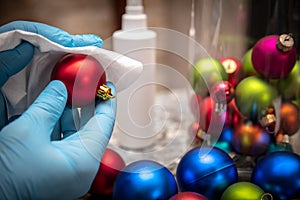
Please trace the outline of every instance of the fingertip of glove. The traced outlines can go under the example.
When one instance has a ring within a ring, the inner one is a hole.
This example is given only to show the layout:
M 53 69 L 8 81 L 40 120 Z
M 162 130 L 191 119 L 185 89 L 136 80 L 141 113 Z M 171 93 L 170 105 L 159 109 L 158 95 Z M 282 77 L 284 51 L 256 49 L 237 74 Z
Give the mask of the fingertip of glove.
M 59 98 L 64 101 L 66 101 L 67 97 L 67 90 L 63 82 L 62 82 L 58 80 L 54 80 L 50 82 L 47 87 L 46 90 L 47 95 L 53 96 L 57 98 Z
M 74 46 L 78 46 L 76 47 L 83 46 L 96 46 L 100 48 L 102 48 L 103 42 L 103 40 L 99 36 L 92 34 L 86 34 L 82 35 L 75 35 L 74 38 Z

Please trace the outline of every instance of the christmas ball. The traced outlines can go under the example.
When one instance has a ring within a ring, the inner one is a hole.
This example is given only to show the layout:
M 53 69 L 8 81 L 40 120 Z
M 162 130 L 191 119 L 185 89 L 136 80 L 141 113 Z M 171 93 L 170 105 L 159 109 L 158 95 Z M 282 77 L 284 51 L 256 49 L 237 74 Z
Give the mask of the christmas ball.
M 221 196 L 227 187 L 232 184 L 236 182 L 238 178 L 237 169 L 232 159 L 223 151 L 215 147 L 203 146 L 201 147 L 197 147 L 193 149 L 186 153 L 180 161 L 177 168 L 176 175 L 180 190 L 185 191 L 196 192 L 202 194 L 206 197 L 211 200 L 219 200 Z
M 118 200 L 127 200 L 138 199 L 149 200 L 164 199 L 168 199 L 178 193 L 176 181 L 173 175 L 167 168 L 160 164 L 154 161 L 146 160 L 141 160 L 132 163 L 125 167 L 119 175 L 115 183 L 113 191 L 113 199 Z
M 235 97 L 227 106 L 227 110 L 229 113 L 230 119 L 230 123 L 231 127 L 234 127 L 239 124 L 245 121 L 246 119 L 246 117 L 241 114 L 238 109 L 235 102 Z
M 223 194 L 221 198 L 221 200 L 259 200 L 268 199 L 263 197 L 270 197 L 270 194 L 266 194 L 261 188 L 254 184 L 249 182 L 238 182 L 228 187 Z
M 246 122 L 236 126 L 234 129 L 233 134 L 232 144 L 237 153 L 239 153 L 245 155 L 249 155 L 256 156 L 261 154 L 265 152 L 267 149 L 271 139 L 269 133 L 259 125 L 254 125 L 254 124 L 250 122 Z
M 206 197 L 200 194 L 193 192 L 182 192 L 178 194 L 177 194 L 169 199 L 170 200 L 209 200 Z
M 252 57 L 252 53 L 253 49 L 252 48 L 248 50 L 244 55 L 242 59 L 242 70 L 243 68 L 244 77 L 253 76 L 258 76 L 258 74 L 254 68 L 253 65 L 251 58 Z
M 192 69 L 193 80 L 192 81 L 192 85 L 195 91 L 199 94 L 204 97 L 207 96 L 210 89 L 214 84 L 220 81 L 227 80 L 227 74 L 224 68 L 220 62 L 216 59 L 212 58 L 202 58 L 195 62 L 194 66 Z
M 67 105 L 77 107 L 81 107 L 89 104 L 95 101 L 97 95 L 103 91 L 108 92 L 108 95 L 110 95 L 110 88 L 106 88 L 106 75 L 104 70 L 101 64 L 95 59 L 91 56 L 80 54 L 67 54 L 60 59 L 54 67 L 51 76 L 51 80 L 58 80 L 62 81 L 65 85 L 68 93 Z
M 293 152 L 293 148 L 291 144 L 289 142 L 289 136 L 285 134 L 280 130 L 279 130 L 276 135 L 277 136 L 272 135 L 270 144 L 269 145 L 267 152 L 268 153 L 279 151 L 289 151 Z
M 117 178 L 117 177 L 121 171 L 125 166 L 125 163 L 121 156 L 116 152 L 114 150 L 110 149 L 107 148 L 105 151 L 103 156 L 101 160 L 100 166 L 91 186 L 90 191 L 90 193 L 98 195 L 111 195 L 113 190 L 113 186 Z
M 205 132 L 209 134 L 214 138 L 218 138 L 220 134 L 224 127 L 230 126 L 231 121 L 230 120 L 229 112 L 226 111 L 228 110 L 216 110 L 216 104 L 213 100 L 211 96 L 210 96 L 203 99 L 200 104 L 199 123 L 201 129 Z
M 244 74 L 242 64 L 238 59 L 231 57 L 224 57 L 226 58 L 221 58 L 220 61 L 223 66 L 224 67 L 228 77 L 228 82 L 235 88 L 238 83 L 244 76 Z
M 294 134 L 299 130 L 300 126 L 300 108 L 291 102 L 284 102 L 281 104 L 280 111 L 280 129 L 282 129 L 284 133 L 290 135 L 290 136 Z
M 231 143 L 232 143 L 233 135 L 233 129 L 229 127 L 226 128 L 222 131 L 220 136 L 217 141 L 214 145 L 216 147 L 217 147 L 225 152 L 229 154 L 233 152 L 233 147 Z
M 286 77 L 290 73 L 294 66 L 297 58 L 296 51 L 295 47 L 293 47 L 294 43 L 293 39 L 290 35 L 284 34 L 279 36 L 275 35 L 266 36 L 261 39 L 254 45 L 252 55 L 252 62 L 255 69 L 258 73 L 267 78 L 275 79 L 280 78 Z
M 283 99 L 288 100 L 295 100 L 300 99 L 300 62 L 298 61 L 296 61 L 296 63 L 289 75 L 285 78 L 278 80 L 278 87 L 283 98 Z
M 280 199 L 285 200 L 290 199 L 300 191 L 300 158 L 297 154 L 287 151 L 282 151 L 278 152 L 274 152 L 269 154 L 257 162 L 252 174 L 252 182 L 257 185 L 261 188 L 266 192 L 271 194 L 276 199 Z
M 235 102 L 238 109 L 242 114 L 252 120 L 256 121 L 261 119 L 268 108 L 272 106 L 273 102 L 277 97 L 277 90 L 269 84 L 263 80 L 257 77 L 252 76 L 244 79 L 237 85 L 235 92 Z
M 222 104 L 226 104 L 230 102 L 234 97 L 234 87 L 227 81 L 221 81 L 219 82 L 218 82 L 214 85 L 213 86 L 211 90 L 211 96 L 215 103 Z

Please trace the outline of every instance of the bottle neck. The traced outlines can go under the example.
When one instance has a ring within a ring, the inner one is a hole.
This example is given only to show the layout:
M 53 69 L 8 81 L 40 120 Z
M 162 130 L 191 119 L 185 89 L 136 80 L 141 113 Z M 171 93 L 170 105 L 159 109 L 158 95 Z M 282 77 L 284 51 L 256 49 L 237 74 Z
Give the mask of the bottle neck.
M 126 13 L 122 15 L 122 30 L 128 30 L 146 28 L 147 26 L 147 17 L 143 12 L 143 6 L 126 6 L 125 11 L 126 9 Z

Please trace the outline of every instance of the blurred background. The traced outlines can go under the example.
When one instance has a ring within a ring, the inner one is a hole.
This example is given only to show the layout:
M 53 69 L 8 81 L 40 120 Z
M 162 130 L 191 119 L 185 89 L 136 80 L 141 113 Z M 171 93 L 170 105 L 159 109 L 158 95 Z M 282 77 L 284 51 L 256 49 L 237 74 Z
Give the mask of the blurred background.
M 296 47 L 299 55 L 300 46 L 299 44 L 300 38 L 299 34 L 300 24 L 300 0 L 237 0 L 195 0 L 195 27 L 196 31 L 195 40 L 201 44 L 208 52 L 212 57 L 232 56 L 240 60 L 248 48 L 249 48 L 259 39 L 264 36 L 269 34 L 292 33 L 296 43 Z M 72 34 L 77 34 L 92 33 L 101 36 L 103 40 L 111 41 L 109 39 L 115 31 L 121 29 L 121 17 L 125 10 L 126 0 L 20 0 L 0 0 L 0 25 L 16 20 L 26 20 L 37 21 L 61 28 Z M 148 26 L 152 27 L 167 28 L 188 35 L 191 24 L 191 11 L 192 0 L 144 0 L 144 10 L 148 17 Z M 166 53 L 158 52 L 157 57 L 157 61 L 172 67 L 181 73 L 187 75 L 186 61 L 179 58 L 170 59 L 170 55 Z

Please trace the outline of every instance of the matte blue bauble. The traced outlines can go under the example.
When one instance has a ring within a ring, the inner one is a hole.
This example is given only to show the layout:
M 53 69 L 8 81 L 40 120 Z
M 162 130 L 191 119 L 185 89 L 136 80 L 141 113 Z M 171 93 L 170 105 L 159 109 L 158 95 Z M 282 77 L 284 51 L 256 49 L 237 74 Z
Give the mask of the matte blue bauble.
M 115 183 L 113 193 L 113 199 L 116 200 L 135 200 L 133 199 L 147 200 L 168 199 L 178 193 L 177 185 L 175 178 L 171 172 L 167 168 L 160 164 L 154 161 L 146 160 L 141 160 L 132 163 L 125 167 L 119 175 Z
M 204 195 L 210 200 L 219 200 L 221 196 L 225 190 L 228 186 L 238 181 L 238 176 L 237 169 L 232 159 L 225 152 L 218 148 L 214 147 L 196 147 L 184 155 L 180 162 L 178 166 L 176 175 L 179 186 L 182 191 L 188 191 L 197 192 Z
M 266 192 L 271 193 L 275 199 L 285 200 L 290 199 L 300 191 L 300 156 L 294 153 L 287 151 L 280 151 L 278 152 L 274 152 L 269 154 L 265 157 L 263 159 L 259 160 L 253 171 L 252 176 L 252 182 L 262 188 Z
M 231 143 L 232 143 L 233 135 L 233 129 L 231 128 L 224 128 L 226 129 L 222 130 L 221 134 L 218 140 L 213 146 L 214 146 L 224 151 L 229 154 L 233 152 L 234 150 L 234 149 Z

